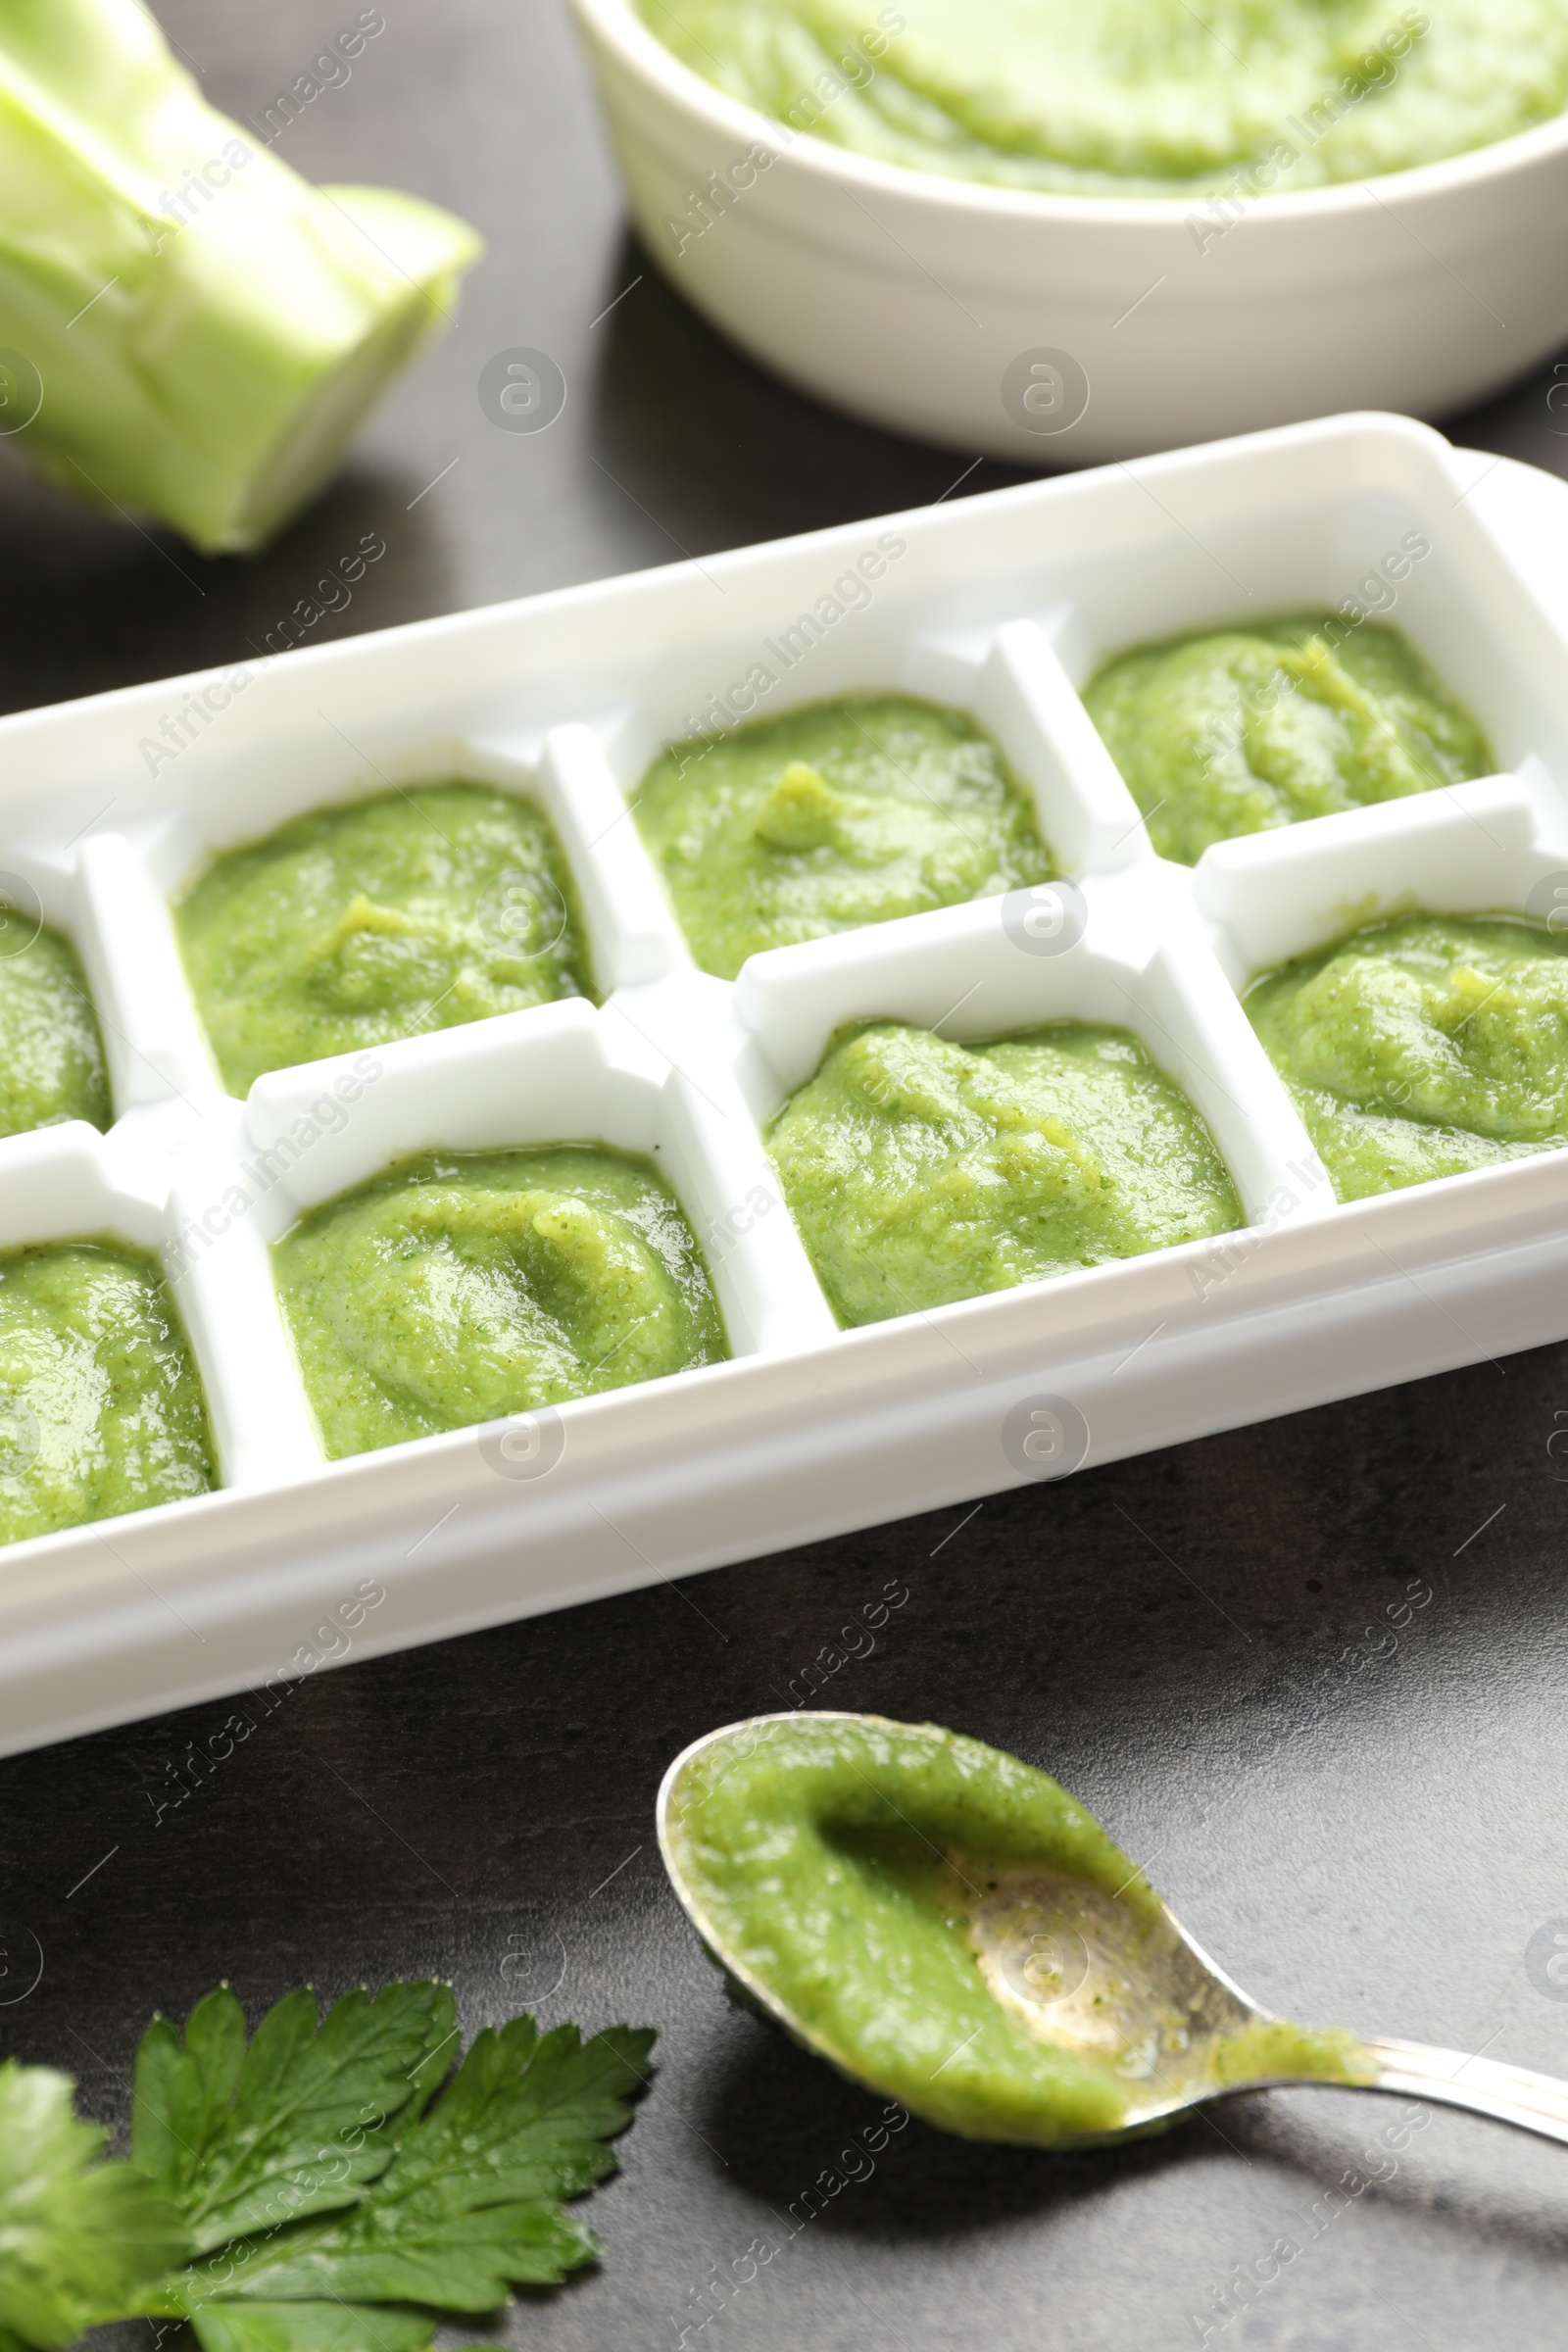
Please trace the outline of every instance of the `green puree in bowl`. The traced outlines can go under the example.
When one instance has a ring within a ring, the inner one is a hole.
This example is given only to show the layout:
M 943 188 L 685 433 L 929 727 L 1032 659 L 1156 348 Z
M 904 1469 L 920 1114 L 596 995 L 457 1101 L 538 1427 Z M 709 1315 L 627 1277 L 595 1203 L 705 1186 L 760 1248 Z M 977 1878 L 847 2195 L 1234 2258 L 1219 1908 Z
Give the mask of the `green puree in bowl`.
M 530 802 L 471 783 L 418 786 L 303 814 L 263 840 L 220 856 L 175 906 L 184 963 L 221 1078 L 240 1097 L 265 1072 L 592 991 L 572 884 L 563 854 L 545 814 Z
M 714 742 L 700 738 L 669 747 L 642 781 L 635 804 L 639 827 L 665 878 L 695 961 L 707 971 L 732 979 L 751 954 L 1046 880 L 1055 871 L 1038 833 L 1032 803 L 989 736 L 964 714 L 903 696 L 864 696 L 811 705 L 746 725 Z
M 76 1118 L 102 1129 L 109 1127 L 111 1112 L 99 1028 L 76 955 L 63 935 L 43 928 L 19 952 L 0 956 L 0 1136 L 10 1136 Z
M 0 1543 L 18 1540 L 194 1495 L 215 1484 L 214 1457 L 202 1390 L 168 1288 L 156 1260 L 116 1243 L 81 1241 L 0 1253 Z
M 1232 1230 L 1245 1222 L 1238 1199 L 1212 1139 L 1196 1110 L 1126 1031 L 1066 1022 L 987 1046 L 965 1048 L 906 1025 L 876 1024 L 842 1039 L 773 1122 L 768 1145 L 785 1196 L 830 1303 L 844 1325 L 858 1325 Z
M 675 55 L 721 89 L 790 127 L 896 165 L 1018 189 L 1108 196 L 1191 196 L 1229 189 L 1244 198 L 1367 177 L 1438 161 L 1509 136 L 1558 114 L 1568 102 L 1568 3 L 1557 0 L 637 0 L 647 24 Z M 1199 222 L 1220 235 L 1228 220 L 1218 212 Z M 712 212 L 693 214 L 683 224 L 695 235 Z
M 1214 842 L 1424 791 L 1493 772 L 1494 760 L 1484 733 L 1398 630 L 1370 620 L 1351 625 L 1343 615 L 1312 612 L 1174 638 L 1121 653 L 1102 667 L 1084 692 L 1088 710 L 1146 817 L 1154 848 L 1165 857 L 1191 865 Z
M 651 1165 L 605 1149 L 565 1146 L 497 1152 L 429 1154 L 403 1164 L 310 1213 L 274 1247 L 275 1281 L 327 1453 L 336 1458 L 722 1360 L 728 1353 L 720 1313 L 699 1247 L 671 1193 Z
M 1341 1200 L 1350 1200 L 1568 1144 L 1568 943 L 1525 920 L 1420 915 L 1361 930 L 1330 949 L 1253 980 L 1245 1002 L 1255 1030 L 1287 1084 Z

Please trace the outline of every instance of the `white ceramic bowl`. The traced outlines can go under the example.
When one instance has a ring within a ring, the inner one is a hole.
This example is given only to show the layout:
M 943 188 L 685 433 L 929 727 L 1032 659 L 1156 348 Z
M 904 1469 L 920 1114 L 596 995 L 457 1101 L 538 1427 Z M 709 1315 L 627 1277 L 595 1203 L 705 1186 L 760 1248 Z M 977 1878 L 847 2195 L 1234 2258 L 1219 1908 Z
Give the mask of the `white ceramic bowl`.
M 721 94 L 669 54 L 624 0 L 575 0 L 638 225 L 655 263 L 686 298 L 756 359 L 798 387 L 876 424 L 1017 462 L 1056 465 L 1106 461 L 1362 406 L 1437 416 L 1479 399 L 1568 339 L 1568 117 L 1444 163 L 1357 183 L 1254 199 L 1232 216 L 1185 198 L 1121 200 L 1013 192 L 885 165 L 786 127 Z

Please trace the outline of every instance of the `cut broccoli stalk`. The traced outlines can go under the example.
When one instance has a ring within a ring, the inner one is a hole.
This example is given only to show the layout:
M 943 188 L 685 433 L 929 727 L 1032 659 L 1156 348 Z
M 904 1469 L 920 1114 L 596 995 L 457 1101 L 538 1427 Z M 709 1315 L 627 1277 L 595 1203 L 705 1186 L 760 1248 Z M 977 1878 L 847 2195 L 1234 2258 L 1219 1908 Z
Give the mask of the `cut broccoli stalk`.
M 315 188 L 203 99 L 139 0 L 0 0 L 0 426 L 53 482 L 102 503 L 162 517 L 206 552 L 250 550 L 267 539 L 322 485 L 354 428 L 418 343 L 450 311 L 461 274 L 482 251 L 478 236 L 455 217 L 413 197 L 367 187 Z

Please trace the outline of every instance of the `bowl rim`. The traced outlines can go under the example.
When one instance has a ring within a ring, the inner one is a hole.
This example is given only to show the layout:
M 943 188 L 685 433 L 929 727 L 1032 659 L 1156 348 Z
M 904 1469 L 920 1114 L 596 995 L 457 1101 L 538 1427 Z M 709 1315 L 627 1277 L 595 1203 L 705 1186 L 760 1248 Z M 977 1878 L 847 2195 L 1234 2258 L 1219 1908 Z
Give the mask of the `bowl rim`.
M 822 184 L 850 181 L 933 214 L 948 210 L 1018 223 L 1163 229 L 1182 224 L 1223 194 L 1126 197 L 1012 189 L 885 162 L 790 126 L 719 89 L 665 48 L 628 0 L 570 0 L 581 24 L 668 103 L 706 118 L 747 147 L 761 144 Z M 1392 209 L 1392 200 L 1436 201 L 1529 172 L 1568 152 L 1567 109 L 1520 132 L 1435 162 L 1309 189 L 1248 195 L 1236 226 L 1253 218 L 1276 224 L 1339 221 Z

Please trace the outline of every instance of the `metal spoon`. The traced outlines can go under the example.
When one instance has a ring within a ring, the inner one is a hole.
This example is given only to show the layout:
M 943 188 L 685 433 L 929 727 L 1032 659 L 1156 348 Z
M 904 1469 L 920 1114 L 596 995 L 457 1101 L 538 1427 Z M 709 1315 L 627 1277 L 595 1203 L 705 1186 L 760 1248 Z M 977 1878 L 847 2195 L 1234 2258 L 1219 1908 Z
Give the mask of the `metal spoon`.
M 993 1998 L 1042 2040 L 1113 2071 L 1132 2095 L 1120 2130 L 1071 2144 L 1101 2144 L 1146 2132 L 1211 2101 L 1290 2084 L 1362 2089 L 1424 2099 L 1473 2112 L 1568 2144 L 1568 2083 L 1516 2066 L 1393 2037 L 1362 2037 L 1365 2065 L 1356 2082 L 1327 2082 L 1317 2075 L 1281 2073 L 1216 2081 L 1216 2051 L 1246 2029 L 1282 2022 L 1248 1997 L 1186 1933 L 1161 1899 L 1153 1924 L 1086 1881 L 1052 1871 L 988 1864 L 988 1889 L 973 1906 L 967 1939 Z M 720 1729 L 689 1746 L 666 1771 L 657 1802 L 658 1838 L 669 1880 L 700 1937 L 740 1993 L 816 2055 L 884 2094 L 889 2086 L 858 2073 L 725 1944 L 682 1861 L 671 1811 L 682 1774 L 710 1744 L 796 1717 L 773 1714 Z M 813 1720 L 854 1720 L 835 1711 L 812 1711 Z

